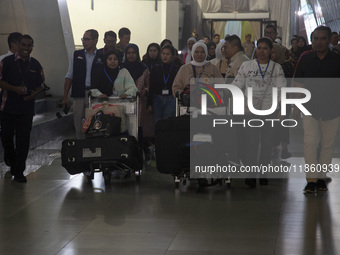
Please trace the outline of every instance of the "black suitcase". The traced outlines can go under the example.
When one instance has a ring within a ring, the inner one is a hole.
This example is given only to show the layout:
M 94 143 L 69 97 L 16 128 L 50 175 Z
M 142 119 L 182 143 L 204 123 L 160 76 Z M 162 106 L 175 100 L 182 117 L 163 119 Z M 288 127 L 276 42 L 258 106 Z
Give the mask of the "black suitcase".
M 173 117 L 166 119 L 160 120 L 156 123 L 155 132 L 155 145 L 156 163 L 158 171 L 162 173 L 171 174 L 175 175 L 180 173 L 184 168 L 189 167 L 187 164 L 189 161 L 185 162 L 185 156 L 183 161 L 183 155 L 186 154 L 185 151 L 186 145 L 190 143 L 190 115 L 184 115 L 177 117 Z
M 136 171 L 142 170 L 143 164 L 143 156 L 141 147 L 134 136 L 119 136 L 115 137 L 104 137 L 88 139 L 70 139 L 62 141 L 61 157 L 62 161 L 62 165 L 71 175 L 88 171 L 93 171 L 93 169 L 99 167 L 112 168 L 114 169 L 117 165 L 122 168 L 129 168 Z
M 194 165 L 200 165 L 201 162 L 215 164 L 225 165 L 230 163 L 228 161 L 238 162 L 237 145 L 237 131 L 238 127 L 229 127 L 225 125 L 216 126 L 213 130 L 212 125 L 213 120 L 217 116 L 200 116 L 197 118 L 192 118 L 188 115 L 184 115 L 182 116 L 176 117 L 158 121 L 156 125 L 155 134 L 155 144 L 156 162 L 158 171 L 164 173 L 177 175 L 184 169 L 190 170 L 190 161 Z M 192 136 L 199 133 L 211 134 L 213 142 L 214 143 L 208 146 L 208 154 L 201 149 L 207 146 L 196 146 Z M 230 120 L 230 116 L 224 116 L 222 117 Z M 191 158 L 190 155 L 196 155 Z

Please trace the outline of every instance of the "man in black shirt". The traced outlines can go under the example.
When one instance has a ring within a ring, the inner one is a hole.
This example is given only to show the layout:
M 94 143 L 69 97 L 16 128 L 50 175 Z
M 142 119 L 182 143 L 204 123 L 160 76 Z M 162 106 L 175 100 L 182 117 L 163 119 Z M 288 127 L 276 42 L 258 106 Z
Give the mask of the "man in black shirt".
M 331 36 L 331 31 L 329 27 L 320 26 L 315 29 L 313 33 L 312 40 L 313 51 L 301 56 L 300 61 L 295 72 L 294 86 L 303 87 L 309 90 L 311 94 L 311 99 L 304 105 L 312 116 L 303 116 L 304 136 L 304 154 L 306 166 L 305 169 L 306 173 L 307 185 L 304 190 L 308 194 L 317 190 L 326 192 L 327 188 L 325 181 L 327 169 L 332 168 L 331 163 L 333 155 L 333 148 L 338 128 L 340 112 L 340 102 L 339 98 L 340 92 L 340 85 L 339 81 L 340 73 L 340 56 L 330 51 L 328 47 Z M 320 142 L 321 144 L 320 158 L 317 157 L 317 148 Z M 295 107 L 293 116 L 297 119 L 300 113 Z
M 105 32 L 104 37 L 104 41 L 105 45 L 104 48 L 99 49 L 98 51 L 104 55 L 107 52 L 111 50 L 115 50 L 116 43 L 117 39 L 117 37 L 116 33 L 110 30 L 110 31 Z
M 1 139 L 4 150 L 4 160 L 7 165 L 10 166 L 12 175 L 14 175 L 14 180 L 18 182 L 27 182 L 26 178 L 23 174 L 26 166 L 26 161 L 29 149 L 30 139 L 30 134 L 34 112 L 34 105 L 36 95 L 43 90 L 43 83 L 44 79 L 42 67 L 38 61 L 30 56 L 33 48 L 33 39 L 28 35 L 23 35 L 19 41 L 19 48 L 16 54 L 7 57 L 0 63 L 0 88 L 2 88 L 0 96 L 1 126 Z M 15 135 L 15 144 L 14 142 Z

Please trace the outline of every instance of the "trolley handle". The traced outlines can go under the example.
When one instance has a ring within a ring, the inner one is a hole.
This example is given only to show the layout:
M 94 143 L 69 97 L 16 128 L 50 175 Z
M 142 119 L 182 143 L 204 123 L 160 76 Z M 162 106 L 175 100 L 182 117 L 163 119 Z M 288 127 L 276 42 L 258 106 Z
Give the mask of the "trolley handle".
M 175 91 L 176 106 L 176 117 L 178 117 L 180 113 L 179 110 L 179 92 L 177 91 Z

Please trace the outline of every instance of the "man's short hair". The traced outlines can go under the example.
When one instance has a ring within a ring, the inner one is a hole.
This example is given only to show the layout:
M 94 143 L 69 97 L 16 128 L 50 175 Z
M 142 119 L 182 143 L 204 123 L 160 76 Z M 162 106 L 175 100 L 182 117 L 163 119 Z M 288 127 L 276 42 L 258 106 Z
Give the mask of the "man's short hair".
M 271 39 L 267 37 L 263 37 L 261 38 L 257 41 L 257 45 L 261 44 L 259 43 L 263 43 L 267 44 L 270 49 L 273 49 L 273 43 Z
M 99 35 L 97 30 L 93 29 L 90 29 L 85 32 L 89 32 L 92 39 L 98 39 Z
M 208 36 L 204 36 L 204 38 L 208 38 L 206 39 L 210 40 L 210 37 Z
M 9 35 L 7 40 L 9 48 L 11 48 L 11 43 L 18 43 L 20 39 L 22 36 L 22 34 L 18 32 L 14 32 L 10 34 Z
M 20 44 L 23 39 L 28 39 L 32 41 L 32 46 L 34 44 L 34 40 L 33 39 L 30 35 L 26 34 L 24 35 L 22 35 L 19 40 L 19 42 Z
M 113 37 L 117 39 L 117 34 L 113 31 L 110 30 L 110 31 L 105 32 L 104 36 L 104 40 L 105 39 L 109 36 Z
M 314 29 L 313 33 L 316 31 L 326 31 L 327 33 L 328 39 L 332 38 L 331 37 L 331 29 L 329 27 L 325 26 L 318 26 L 318 27 Z
M 225 42 L 228 42 L 231 46 L 235 46 L 237 47 L 239 51 L 244 51 L 244 50 L 241 43 L 241 39 L 236 35 L 233 35 L 229 36 L 225 38 Z
M 338 33 L 334 31 L 330 34 L 333 35 L 337 35 L 338 37 Z
M 131 35 L 131 32 L 128 28 L 124 27 L 120 29 L 118 33 L 119 38 L 123 37 L 125 35 Z
M 277 32 L 277 28 L 273 25 L 272 24 L 268 24 L 265 28 L 265 29 L 272 28 L 273 29 L 276 34 Z
M 214 34 L 213 38 L 214 37 L 219 36 L 220 38 L 220 35 L 218 34 Z

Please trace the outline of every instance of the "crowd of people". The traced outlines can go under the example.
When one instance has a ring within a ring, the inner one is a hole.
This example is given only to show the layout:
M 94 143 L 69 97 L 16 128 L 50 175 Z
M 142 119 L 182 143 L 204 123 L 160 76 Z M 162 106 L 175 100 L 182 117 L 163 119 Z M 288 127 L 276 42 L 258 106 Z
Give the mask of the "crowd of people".
M 340 112 L 340 108 L 335 97 L 339 91 L 334 83 L 327 84 L 326 89 L 314 83 L 304 83 L 299 79 L 294 82 L 287 78 L 331 78 L 340 77 L 340 47 L 338 43 L 338 34 L 323 26 L 317 27 L 311 35 L 312 45 L 307 45 L 305 37 L 293 36 L 289 50 L 282 45 L 275 26 L 269 24 L 265 29 L 264 37 L 259 39 L 256 46 L 251 40 L 251 34 L 246 34 L 244 44 L 237 35 L 227 35 L 220 41 L 220 35 L 214 34 L 212 42 L 207 35 L 202 40 L 192 37 L 188 39 L 186 52 L 181 57 L 167 38 L 160 43 L 150 43 L 142 58 L 137 44 L 130 43 L 131 33 L 128 28 L 121 28 L 118 33 L 118 44 L 116 32 L 108 31 L 104 34 L 104 48 L 97 49 L 99 34 L 95 29 L 86 30 L 82 39 L 83 49 L 77 50 L 73 53 L 65 79 L 63 105 L 70 106 L 69 93 L 72 98 L 76 138 L 83 139 L 82 124 L 85 109 L 88 105 L 87 95 L 90 91 L 92 96 L 104 99 L 111 96 L 123 98 L 134 96 L 139 90 L 140 98 L 138 127 L 141 133 L 145 130 L 154 129 L 157 121 L 176 115 L 175 98 L 177 92 L 182 99 L 184 93 L 190 88 L 192 78 L 208 80 L 219 78 L 242 89 L 246 93 L 251 87 L 253 97 L 254 107 L 264 111 L 272 106 L 272 88 L 277 88 L 279 94 L 282 87 L 291 86 L 302 87 L 311 91 L 312 99 L 305 105 L 313 116 L 304 116 L 304 148 L 306 164 L 331 164 L 335 137 L 337 130 Z M 27 181 L 23 174 L 28 151 L 29 136 L 34 110 L 34 99 L 41 89 L 44 78 L 41 65 L 29 55 L 33 48 L 33 39 L 27 35 L 13 33 L 8 37 L 9 51 L 1 62 L 0 100 L 2 115 L 1 119 L 2 141 L 5 153 L 5 162 L 11 169 L 8 174 L 21 183 Z M 286 159 L 292 156 L 288 149 L 289 139 L 289 128 L 264 126 L 260 128 L 245 128 L 238 132 L 238 151 L 240 162 L 246 165 L 270 165 L 272 158 L 278 157 L 278 146 L 281 145 L 281 158 Z M 326 175 L 311 175 L 307 173 L 307 185 L 304 192 L 314 192 L 318 190 L 327 190 Z M 281 116 L 279 107 L 269 118 L 287 118 L 291 112 L 291 107 L 287 107 L 287 116 Z M 251 176 L 246 179 L 246 184 L 252 187 L 256 187 L 256 178 Z M 260 179 L 260 185 L 268 185 L 268 179 L 264 175 Z M 299 118 L 299 109 L 294 108 L 294 118 Z M 16 123 L 26 123 L 24 128 Z M 15 134 L 17 144 L 12 143 Z M 223 91 L 226 97 L 230 96 L 227 91 Z M 152 114 L 153 122 L 147 119 Z M 17 73 L 15 80 L 11 73 Z

